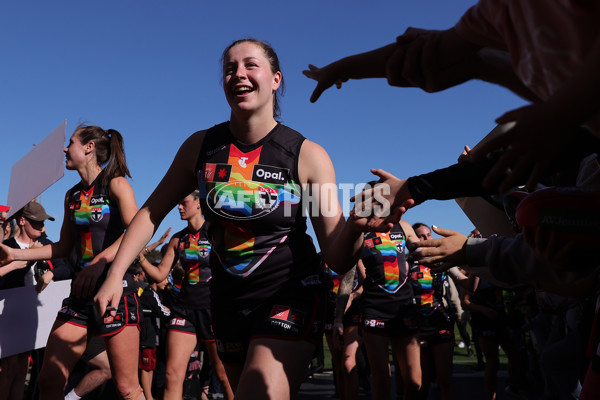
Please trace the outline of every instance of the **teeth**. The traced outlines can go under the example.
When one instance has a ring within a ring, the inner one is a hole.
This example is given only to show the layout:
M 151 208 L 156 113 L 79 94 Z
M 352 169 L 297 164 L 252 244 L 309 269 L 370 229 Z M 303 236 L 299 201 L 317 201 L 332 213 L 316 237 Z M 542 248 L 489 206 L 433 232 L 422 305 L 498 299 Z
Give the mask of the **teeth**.
M 251 87 L 247 86 L 239 86 L 234 89 L 235 93 L 242 93 L 249 92 L 253 90 Z

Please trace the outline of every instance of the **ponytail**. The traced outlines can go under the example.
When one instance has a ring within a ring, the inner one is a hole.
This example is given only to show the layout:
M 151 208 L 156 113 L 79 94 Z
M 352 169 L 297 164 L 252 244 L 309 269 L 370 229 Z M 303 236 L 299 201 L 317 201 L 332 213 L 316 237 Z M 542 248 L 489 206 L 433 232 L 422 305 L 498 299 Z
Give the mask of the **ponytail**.
M 84 126 L 80 125 L 75 129 L 82 144 L 85 144 L 92 140 L 95 144 L 96 159 L 99 166 L 104 166 L 104 173 L 102 181 L 102 186 L 107 187 L 111 179 L 122 176 L 127 176 L 131 178 L 129 170 L 127 166 L 123 143 L 123 137 L 118 131 L 111 129 L 105 130 L 97 126 Z

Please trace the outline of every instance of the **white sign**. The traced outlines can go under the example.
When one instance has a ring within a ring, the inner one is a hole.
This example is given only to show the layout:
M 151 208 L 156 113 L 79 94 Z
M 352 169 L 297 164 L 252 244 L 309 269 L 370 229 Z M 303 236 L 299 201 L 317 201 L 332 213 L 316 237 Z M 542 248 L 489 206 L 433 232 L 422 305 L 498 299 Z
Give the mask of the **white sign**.
M 7 217 L 9 217 L 19 210 L 30 201 L 39 195 L 64 175 L 64 152 L 66 133 L 66 120 L 61 124 L 39 144 L 20 160 L 12 166 L 7 205 L 11 207 Z
M 0 290 L 0 358 L 6 357 L 46 346 L 48 337 L 64 298 L 69 297 L 71 280 L 64 281 L 51 282 L 42 293 L 38 294 L 34 285 L 16 288 Z

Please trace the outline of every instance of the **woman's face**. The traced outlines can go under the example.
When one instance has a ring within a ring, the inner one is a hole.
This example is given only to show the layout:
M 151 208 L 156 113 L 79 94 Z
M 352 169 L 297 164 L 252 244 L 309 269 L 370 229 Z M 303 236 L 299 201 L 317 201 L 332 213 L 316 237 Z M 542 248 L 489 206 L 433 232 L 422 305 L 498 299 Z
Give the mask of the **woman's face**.
M 77 131 L 71 137 L 68 146 L 64 149 L 66 160 L 66 169 L 73 170 L 84 163 L 86 159 L 86 149 L 87 145 L 83 145 L 80 140 Z
M 187 195 L 178 205 L 178 210 L 180 214 L 180 218 L 183 220 L 188 220 L 199 212 L 200 212 L 200 207 L 199 200 L 195 198 L 191 195 Z
M 224 91 L 228 102 L 233 112 L 254 112 L 266 109 L 272 114 L 274 92 L 278 89 L 281 82 L 281 72 L 272 73 L 269 61 L 260 46 L 251 42 L 243 42 L 236 45 L 229 50 L 224 60 Z

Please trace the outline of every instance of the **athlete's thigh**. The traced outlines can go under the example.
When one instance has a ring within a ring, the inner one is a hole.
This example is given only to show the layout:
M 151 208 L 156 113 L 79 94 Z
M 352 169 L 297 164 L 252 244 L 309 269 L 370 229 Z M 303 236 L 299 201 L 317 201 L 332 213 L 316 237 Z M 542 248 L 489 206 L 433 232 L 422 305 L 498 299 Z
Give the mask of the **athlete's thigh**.
M 170 329 L 167 334 L 167 369 L 171 372 L 176 372 L 178 376 L 185 377 L 186 370 L 190 357 L 196 346 L 197 342 L 195 334 L 188 333 L 172 330 Z
M 51 370 L 55 372 L 59 371 L 63 376 L 67 377 L 84 352 L 87 344 L 87 328 L 65 322 L 61 320 L 56 320 L 53 326 L 47 342 L 44 358 L 43 366 L 46 371 Z
M 418 378 L 420 382 L 421 372 L 420 359 L 421 351 L 418 339 L 416 335 L 407 335 L 405 336 L 395 337 L 391 339 L 393 351 L 400 366 L 403 373 L 406 371 L 407 375 L 414 379 Z
M 367 355 L 372 372 L 379 373 L 387 372 L 389 375 L 389 351 L 388 351 L 390 339 L 386 335 L 376 334 L 363 330 L 363 339 L 367 353 Z
M 136 385 L 138 381 L 139 351 L 139 331 L 136 325 L 128 325 L 119 332 L 111 336 L 105 337 L 105 343 L 111 369 L 113 373 L 113 377 L 119 386 L 124 383 L 125 386 Z
M 282 400 L 293 398 L 298 390 L 303 380 L 308 364 L 314 355 L 315 345 L 307 341 L 297 340 L 286 340 L 267 338 L 255 338 L 250 342 L 246 362 L 243 369 L 236 392 L 236 400 L 245 399 L 268 398 Z

